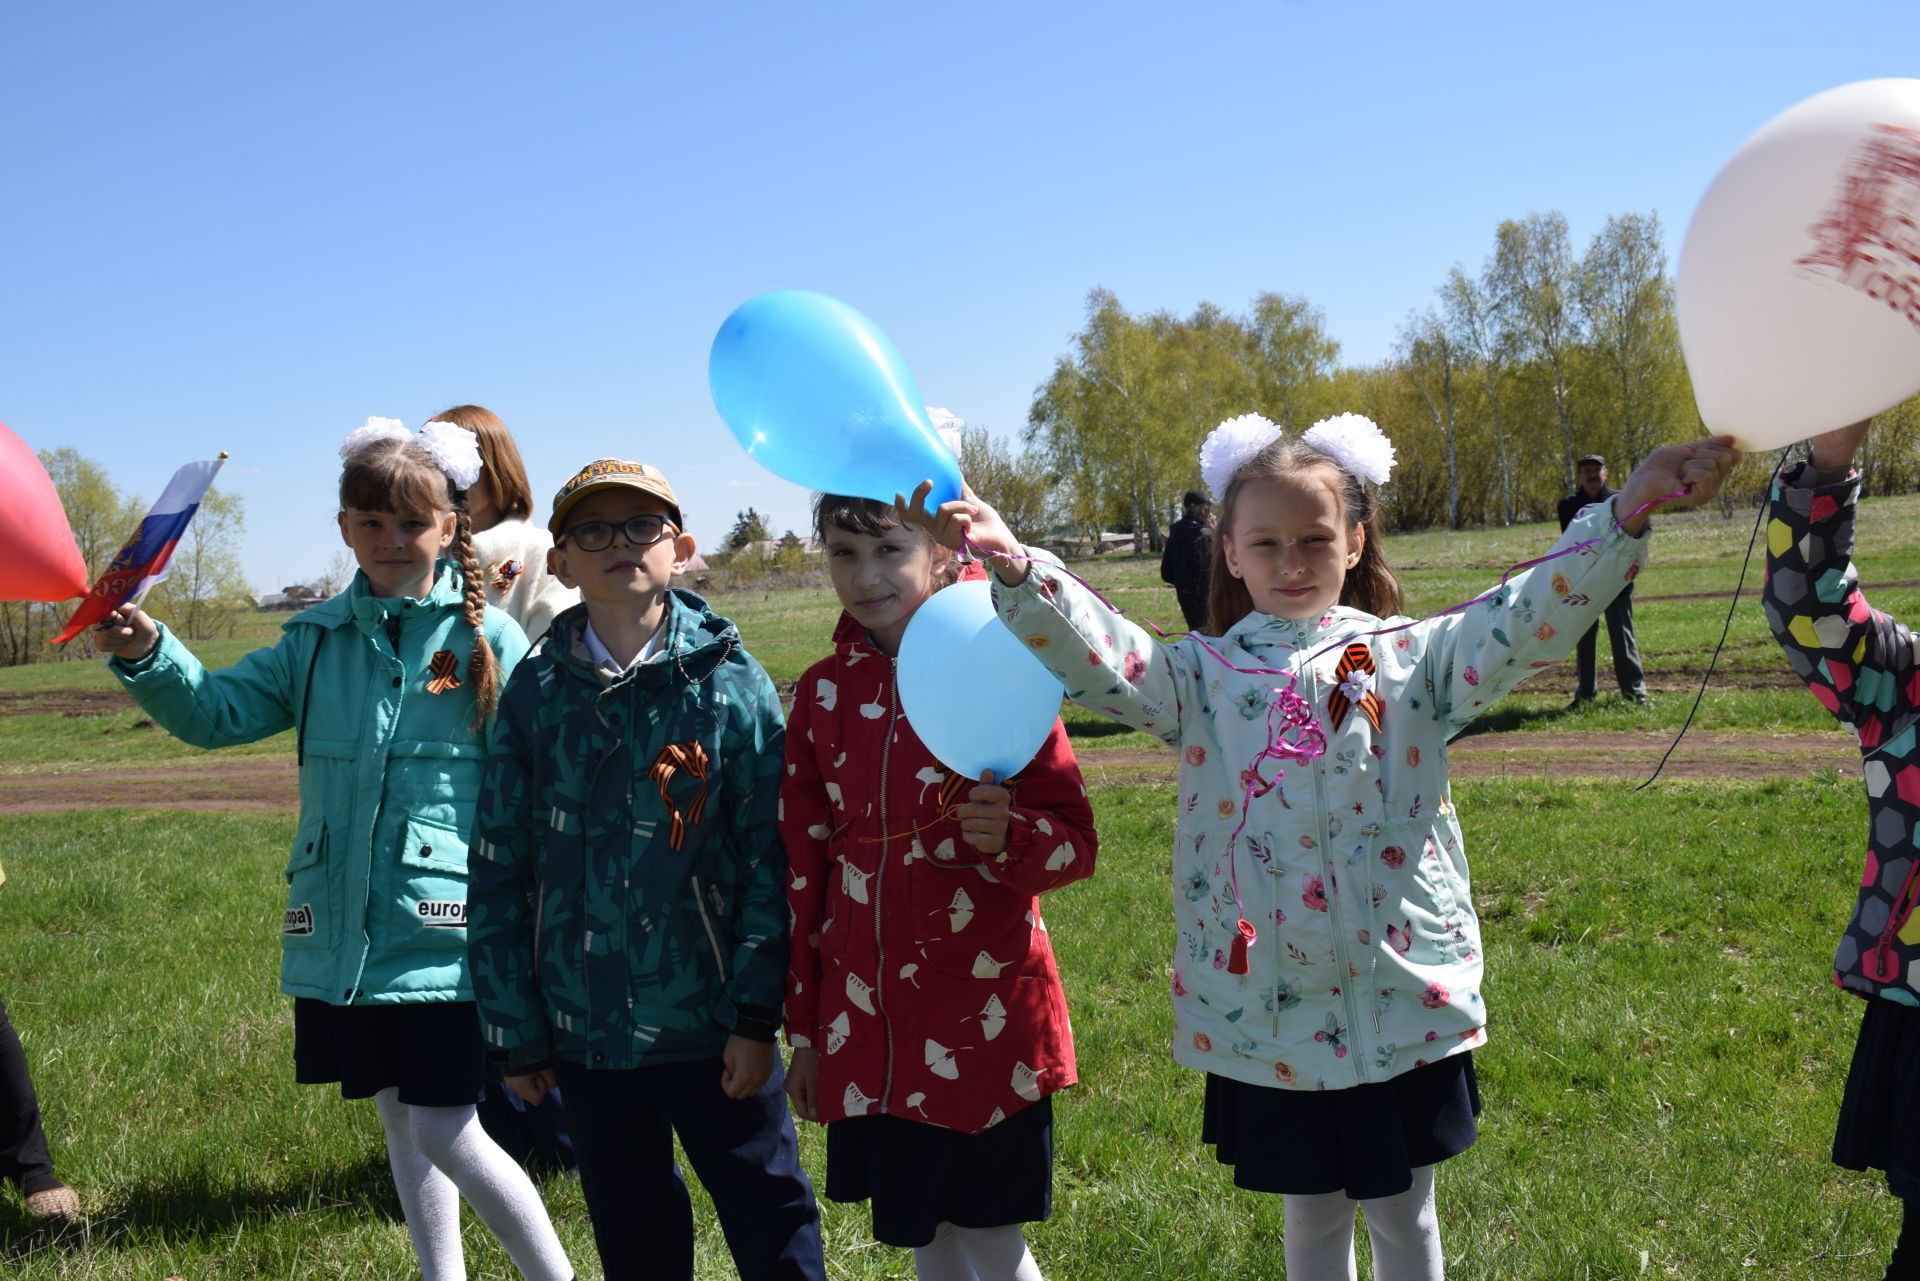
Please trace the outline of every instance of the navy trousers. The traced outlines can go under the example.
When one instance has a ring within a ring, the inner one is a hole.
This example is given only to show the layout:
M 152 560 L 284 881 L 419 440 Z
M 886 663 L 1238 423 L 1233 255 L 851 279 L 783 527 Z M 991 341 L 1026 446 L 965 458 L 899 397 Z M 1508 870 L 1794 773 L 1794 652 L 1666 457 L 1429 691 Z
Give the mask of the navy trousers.
M 6 1016 L 4 1004 L 0 1002 L 0 1176 L 18 1183 L 26 1195 L 62 1185 L 54 1173 L 39 1109 L 21 1042 Z
M 692 1167 L 711 1197 L 741 1281 L 825 1281 L 818 1210 L 810 1183 L 801 1167 L 779 1065 L 761 1091 L 746 1100 L 729 1099 L 720 1088 L 723 1065 L 717 1058 L 624 1070 L 596 1070 L 561 1061 L 556 1070 L 572 1124 L 574 1156 L 607 1281 L 643 1278 L 693 1278 L 693 1214 L 687 1188 L 675 1164 L 671 1139 L 676 1132 Z
M 1632 585 L 1628 585 L 1605 610 L 1605 617 L 1617 682 L 1621 693 L 1628 697 L 1644 697 L 1646 693 L 1643 670 L 1633 630 Z M 1587 699 L 1597 696 L 1597 636 L 1599 625 L 1596 621 L 1577 643 L 1577 680 L 1576 699 Z

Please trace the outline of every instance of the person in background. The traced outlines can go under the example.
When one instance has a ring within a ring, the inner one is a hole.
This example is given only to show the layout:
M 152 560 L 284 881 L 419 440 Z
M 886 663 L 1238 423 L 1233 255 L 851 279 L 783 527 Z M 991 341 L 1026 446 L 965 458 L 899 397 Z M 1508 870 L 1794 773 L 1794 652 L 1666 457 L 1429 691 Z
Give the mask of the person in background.
M 472 545 L 484 582 L 487 603 L 515 618 L 531 644 L 539 642 L 555 615 L 579 602 L 579 593 L 560 582 L 548 568 L 547 554 L 554 544 L 547 530 L 531 522 L 534 506 L 526 469 L 511 435 L 499 416 L 480 406 L 468 404 L 453 407 L 431 419 L 464 428 L 477 436 L 483 464 L 481 476 L 467 493 Z
M 1182 518 L 1172 525 L 1164 547 L 1160 570 L 1161 579 L 1174 587 L 1186 625 L 1191 631 L 1204 629 L 1208 620 L 1208 601 L 1214 520 L 1211 501 L 1201 490 L 1188 490 L 1184 497 Z
M 1644 706 L 1649 701 L 1634 633 L 1632 615 L 1632 585 L 1630 581 L 1604 612 L 1616 677 L 1622 696 Z M 1559 502 L 1557 515 L 1563 533 L 1585 507 L 1610 500 L 1618 492 L 1607 485 L 1608 472 L 1604 457 L 1590 453 L 1576 462 L 1577 489 Z M 1584 633 L 1577 646 L 1577 688 L 1570 709 L 1595 698 L 1597 694 L 1597 644 L 1598 622 Z

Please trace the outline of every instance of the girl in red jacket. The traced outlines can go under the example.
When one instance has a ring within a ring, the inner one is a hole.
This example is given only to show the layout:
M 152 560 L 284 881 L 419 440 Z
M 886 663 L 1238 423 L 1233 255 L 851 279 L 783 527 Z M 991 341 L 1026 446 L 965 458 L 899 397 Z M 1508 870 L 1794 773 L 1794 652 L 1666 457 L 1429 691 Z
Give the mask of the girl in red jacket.
M 1052 1164 L 1051 1093 L 1077 1081 L 1067 1009 L 1036 895 L 1092 874 L 1097 841 L 1083 782 L 1060 722 L 1029 766 L 1007 782 L 952 777 L 921 742 L 900 709 L 893 659 L 912 615 L 932 593 L 958 577 L 949 553 L 883 503 L 821 494 L 813 512 L 843 614 L 834 635 L 835 650 L 801 677 L 788 727 L 781 825 L 790 860 L 792 957 L 784 1017 L 792 1054 L 786 1086 L 798 1116 L 828 1125 L 827 1197 L 844 1202 L 870 1200 L 874 1235 L 885 1244 L 913 1248 L 920 1281 L 968 1278 L 1039 1281 L 1019 1225 L 1049 1214 Z

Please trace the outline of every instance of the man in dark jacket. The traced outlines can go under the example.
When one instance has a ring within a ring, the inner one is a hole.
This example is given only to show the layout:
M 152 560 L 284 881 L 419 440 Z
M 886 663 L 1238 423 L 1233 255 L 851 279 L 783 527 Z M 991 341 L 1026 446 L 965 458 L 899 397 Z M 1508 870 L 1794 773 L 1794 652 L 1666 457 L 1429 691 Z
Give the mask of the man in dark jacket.
M 1632 586 L 1630 582 L 1605 612 L 1617 683 L 1623 696 L 1643 705 L 1648 701 L 1641 664 L 1633 632 L 1632 613 Z M 1607 486 L 1607 469 L 1604 457 L 1591 453 L 1576 462 L 1578 488 L 1558 503 L 1558 517 L 1562 532 L 1586 506 L 1610 500 L 1617 491 Z M 1597 643 L 1598 623 L 1582 636 L 1577 647 L 1578 686 L 1571 706 L 1575 707 L 1597 696 Z
M 1206 495 L 1198 490 L 1189 490 L 1184 497 L 1182 518 L 1171 526 L 1164 548 L 1160 571 L 1162 579 L 1174 587 L 1188 629 L 1199 630 L 1206 627 L 1208 616 L 1207 604 L 1214 521 L 1211 504 Z

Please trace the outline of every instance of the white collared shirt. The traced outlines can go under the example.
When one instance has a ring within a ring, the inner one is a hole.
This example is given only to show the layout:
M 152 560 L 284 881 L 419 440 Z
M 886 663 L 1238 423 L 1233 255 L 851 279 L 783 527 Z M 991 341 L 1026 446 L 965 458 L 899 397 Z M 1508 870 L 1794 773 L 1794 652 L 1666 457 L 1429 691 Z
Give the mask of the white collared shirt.
M 616 660 L 595 632 L 589 619 L 584 630 L 584 638 L 590 654 L 597 663 L 615 675 L 622 674 L 643 663 L 658 652 L 665 635 L 667 619 L 663 618 L 661 624 L 643 645 L 632 661 L 623 665 Z

